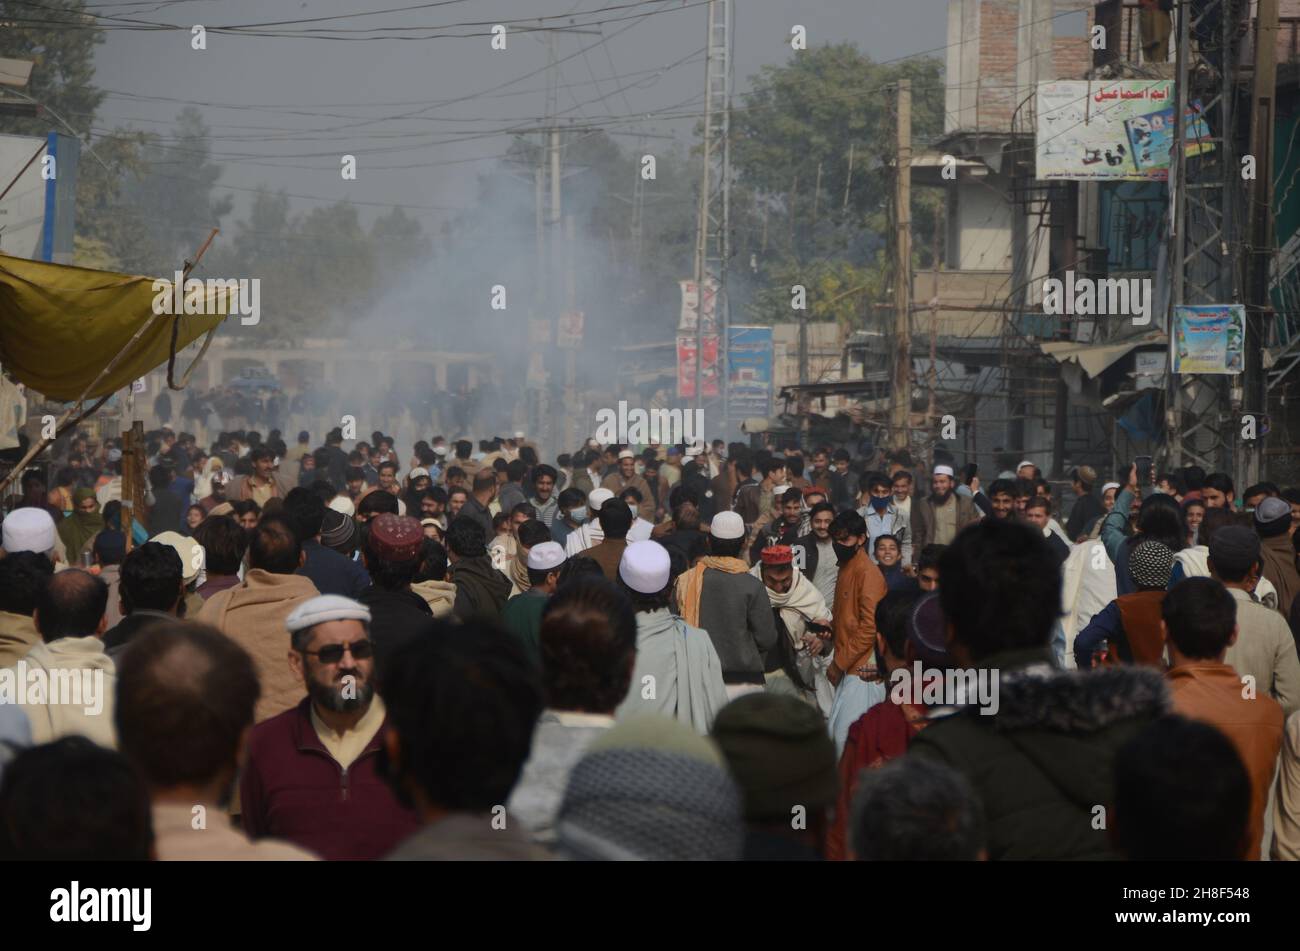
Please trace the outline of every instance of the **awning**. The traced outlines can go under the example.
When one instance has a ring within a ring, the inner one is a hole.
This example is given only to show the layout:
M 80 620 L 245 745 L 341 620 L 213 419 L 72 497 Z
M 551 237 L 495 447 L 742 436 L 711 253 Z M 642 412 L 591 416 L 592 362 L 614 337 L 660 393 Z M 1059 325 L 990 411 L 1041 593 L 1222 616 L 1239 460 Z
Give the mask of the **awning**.
M 121 389 L 168 360 L 173 321 L 179 321 L 178 352 L 226 319 L 212 310 L 225 310 L 226 304 L 215 291 L 205 297 L 209 313 L 176 317 L 153 315 L 154 279 L 31 260 L 0 254 L 0 363 L 17 380 L 52 400 L 67 401 L 78 399 L 131 340 L 143 324 L 150 324 L 111 371 L 86 394 L 93 399 Z
M 1138 347 L 1168 344 L 1167 336 L 1162 332 L 1155 332 L 1146 335 L 1108 343 L 1048 342 L 1039 343 L 1041 350 L 1061 363 L 1076 362 L 1089 377 L 1095 378 L 1114 363 Z

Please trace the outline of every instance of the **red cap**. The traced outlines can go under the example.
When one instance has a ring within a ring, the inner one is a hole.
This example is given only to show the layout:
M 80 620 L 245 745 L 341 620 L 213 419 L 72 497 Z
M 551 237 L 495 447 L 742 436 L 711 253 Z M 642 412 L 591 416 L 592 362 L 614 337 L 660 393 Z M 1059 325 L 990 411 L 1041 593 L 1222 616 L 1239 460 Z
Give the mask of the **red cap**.
M 394 562 L 412 561 L 419 556 L 424 539 L 421 523 L 412 517 L 385 513 L 370 521 L 367 543 L 368 550 L 374 555 L 382 560 Z
M 785 545 L 778 545 L 762 549 L 761 554 L 761 562 L 766 565 L 777 565 L 792 564 L 793 554 L 792 547 Z

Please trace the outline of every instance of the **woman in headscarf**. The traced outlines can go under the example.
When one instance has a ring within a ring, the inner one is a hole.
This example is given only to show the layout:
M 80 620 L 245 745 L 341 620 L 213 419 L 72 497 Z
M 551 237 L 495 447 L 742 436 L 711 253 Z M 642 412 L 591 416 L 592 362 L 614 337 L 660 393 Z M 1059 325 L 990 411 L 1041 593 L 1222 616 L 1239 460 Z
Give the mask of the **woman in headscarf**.
M 88 550 L 95 535 L 104 529 L 105 524 L 95 492 L 91 488 L 82 487 L 75 490 L 73 497 L 74 508 L 72 514 L 63 519 L 58 527 L 58 533 L 65 546 L 69 564 L 76 564 L 83 550 Z

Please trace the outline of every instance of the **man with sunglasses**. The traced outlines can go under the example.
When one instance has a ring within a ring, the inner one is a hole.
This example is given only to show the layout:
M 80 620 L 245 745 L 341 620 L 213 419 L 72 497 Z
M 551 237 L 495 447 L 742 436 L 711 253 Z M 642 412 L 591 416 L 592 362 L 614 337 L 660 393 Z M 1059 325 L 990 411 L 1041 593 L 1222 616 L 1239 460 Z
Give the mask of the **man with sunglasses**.
M 374 650 L 370 637 L 371 612 L 365 605 L 338 595 L 321 595 L 299 605 L 285 622 L 291 637 L 287 663 L 309 694 L 299 705 L 256 726 L 250 735 L 248 759 L 240 784 L 244 828 L 251 838 L 272 837 L 291 842 L 330 860 L 371 860 L 385 855 L 419 826 L 415 813 L 401 806 L 377 770 L 387 711 L 374 688 Z

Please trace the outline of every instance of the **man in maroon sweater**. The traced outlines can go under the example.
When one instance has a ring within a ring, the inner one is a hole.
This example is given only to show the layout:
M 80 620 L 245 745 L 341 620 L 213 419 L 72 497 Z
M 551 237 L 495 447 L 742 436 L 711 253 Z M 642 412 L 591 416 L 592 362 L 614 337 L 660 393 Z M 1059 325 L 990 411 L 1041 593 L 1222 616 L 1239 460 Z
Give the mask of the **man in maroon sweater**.
M 400 805 L 376 769 L 386 718 L 383 702 L 375 692 L 373 650 L 368 631 L 371 616 L 365 605 L 337 595 L 321 595 L 302 604 L 286 620 L 291 637 L 289 664 L 303 680 L 309 695 L 297 706 L 257 725 L 250 736 L 248 761 L 240 785 L 244 827 L 251 838 L 273 836 L 305 847 L 326 859 L 367 860 L 382 857 L 419 827 L 415 813 Z

